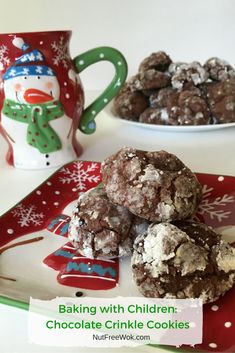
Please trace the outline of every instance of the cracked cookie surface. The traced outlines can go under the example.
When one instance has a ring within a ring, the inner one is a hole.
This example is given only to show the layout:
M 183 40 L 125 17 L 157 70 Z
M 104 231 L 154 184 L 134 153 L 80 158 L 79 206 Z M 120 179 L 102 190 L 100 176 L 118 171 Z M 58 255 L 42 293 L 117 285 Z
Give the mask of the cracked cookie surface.
M 211 118 L 207 103 L 200 90 L 188 83 L 181 91 L 168 87 L 160 90 L 156 93 L 152 94 L 149 99 L 151 107 L 144 110 L 139 117 L 139 121 L 143 123 L 166 125 L 196 125 L 209 124 Z
M 235 71 L 233 67 L 226 61 L 216 57 L 215 57 L 208 59 L 204 65 L 204 67 L 207 71 L 211 80 L 220 81 L 224 81 L 233 77 L 235 77 Z
M 153 222 L 170 221 L 189 218 L 194 214 L 201 198 L 201 187 L 195 175 L 174 155 L 164 151 L 152 152 L 148 152 L 137 150 L 133 148 L 125 147 L 113 155 L 107 158 L 102 164 L 102 172 L 104 187 L 109 199 L 114 203 L 125 206 L 131 212 L 137 216 Z
M 152 224 L 148 229 L 146 233 L 137 237 L 134 243 L 134 250 L 132 258 L 132 265 L 133 277 L 140 291 L 143 295 L 148 297 L 177 298 L 181 299 L 188 298 L 201 298 L 204 303 L 212 302 L 216 300 L 233 286 L 235 279 L 235 249 L 221 239 L 220 235 L 214 232 L 211 228 L 204 224 L 191 221 L 179 221 L 172 224 L 168 223 Z
M 98 187 L 89 190 L 79 197 L 76 209 L 74 210 L 69 229 L 69 239 L 81 254 L 87 257 L 94 258 L 111 258 L 124 256 L 129 254 L 132 249 L 133 241 L 137 234 L 141 234 L 146 230 L 145 221 L 139 220 L 133 215 L 123 206 L 116 205 L 109 201 L 103 187 Z
M 209 105 L 210 110 L 214 120 L 214 122 L 219 123 L 230 123 L 235 122 L 235 77 L 219 82 L 214 82 L 206 83 L 203 87 L 206 94 Z

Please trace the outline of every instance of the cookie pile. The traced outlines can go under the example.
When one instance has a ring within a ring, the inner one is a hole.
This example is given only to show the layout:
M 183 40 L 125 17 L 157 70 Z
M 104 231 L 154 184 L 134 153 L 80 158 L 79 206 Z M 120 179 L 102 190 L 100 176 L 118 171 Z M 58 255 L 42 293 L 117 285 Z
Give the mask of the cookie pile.
M 202 125 L 228 123 L 235 122 L 235 70 L 230 64 L 225 61 L 215 57 L 208 60 L 203 66 L 198 62 L 187 63 L 177 62 L 172 62 L 171 58 L 164 52 L 160 51 L 150 55 L 141 62 L 137 74 L 129 79 L 114 100 L 113 110 L 114 114 L 124 119 L 150 124 L 167 125 Z
M 125 256 L 130 254 L 133 246 L 133 241 L 140 232 L 140 230 L 145 231 L 149 225 L 147 221 L 135 217 L 128 209 L 123 206 L 114 204 L 109 200 L 103 187 L 99 185 L 99 187 L 91 189 L 79 197 L 78 203 L 73 213 L 69 229 L 69 239 L 82 255 L 92 258 L 101 258 L 108 259 Z
M 233 286 L 235 279 L 235 249 L 221 239 L 210 227 L 192 220 L 202 197 L 202 188 L 195 175 L 174 155 L 164 151 L 152 152 L 147 152 L 125 147 L 106 159 L 102 164 L 102 171 L 103 185 L 88 191 L 80 196 L 72 217 L 69 230 L 69 239 L 83 256 L 94 258 L 110 258 L 126 256 L 132 252 L 132 268 L 134 281 L 143 295 L 149 297 L 174 298 L 202 298 L 204 303 L 214 301 Z

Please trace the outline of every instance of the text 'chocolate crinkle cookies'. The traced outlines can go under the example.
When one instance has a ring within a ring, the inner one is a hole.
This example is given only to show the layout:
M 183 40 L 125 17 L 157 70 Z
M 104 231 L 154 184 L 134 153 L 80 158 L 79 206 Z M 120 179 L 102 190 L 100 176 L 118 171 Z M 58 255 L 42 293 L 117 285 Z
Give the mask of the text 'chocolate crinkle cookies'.
M 132 258 L 132 267 L 134 280 L 143 295 L 149 297 L 172 298 L 201 298 L 205 304 L 216 300 L 233 286 L 235 279 L 235 249 L 228 244 L 221 240 L 221 236 L 212 231 L 209 227 L 204 224 L 188 221 L 176 222 L 175 225 L 169 223 L 153 224 L 149 227 L 146 233 L 137 237 L 134 244 L 134 250 Z
M 108 197 L 112 202 L 125 207 L 131 212 L 137 216 L 153 222 L 170 221 L 189 218 L 194 214 L 201 199 L 201 187 L 195 175 L 174 155 L 164 151 L 154 152 L 146 152 L 126 147 L 106 159 L 102 164 L 102 172 L 104 187 Z
M 129 212 L 125 207 L 116 205 L 109 201 L 103 187 L 98 187 L 89 190 L 80 196 L 78 200 L 77 206 L 73 213 L 69 228 L 69 239 L 81 254 L 90 258 L 112 258 L 125 256 L 131 253 L 134 238 L 139 234 L 142 234 L 147 228 L 148 224 L 145 220 L 140 220 Z

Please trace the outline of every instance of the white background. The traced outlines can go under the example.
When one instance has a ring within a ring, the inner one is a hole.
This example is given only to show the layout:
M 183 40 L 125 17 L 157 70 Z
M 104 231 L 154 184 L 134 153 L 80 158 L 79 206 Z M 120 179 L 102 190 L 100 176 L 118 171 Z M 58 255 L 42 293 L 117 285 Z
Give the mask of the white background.
M 7 0 L 1 1 L 0 32 L 11 32 L 66 29 L 73 29 L 71 44 L 71 53 L 73 57 L 78 54 L 94 47 L 106 45 L 116 47 L 124 54 L 128 62 L 130 75 L 136 73 L 140 61 L 152 52 L 159 50 L 166 50 L 171 56 L 174 61 L 187 61 L 198 60 L 203 62 L 211 56 L 220 56 L 235 64 L 235 48 L 234 44 L 235 24 L 235 0 L 229 0 L 114 0 L 39 0 L 35 1 L 29 0 Z M 85 75 L 86 89 L 101 89 L 110 78 L 111 69 L 107 63 L 104 70 L 98 69 L 89 69 Z
M 198 60 L 203 62 L 211 56 L 219 56 L 226 59 L 235 65 L 235 0 L 227 0 L 100 0 L 3 0 L 0 6 L 0 33 L 9 32 L 66 29 L 72 29 L 71 51 L 72 57 L 89 49 L 99 46 L 106 45 L 115 47 L 123 53 L 129 63 L 129 75 L 135 74 L 141 60 L 152 52 L 159 50 L 166 50 L 171 56 L 173 60 L 180 61 Z M 109 125 L 108 119 L 98 117 L 98 132 L 92 137 L 77 135 L 85 148 L 82 158 L 100 160 L 124 143 L 132 145 L 136 147 L 156 149 L 163 148 L 175 153 L 194 170 L 206 172 L 235 175 L 234 144 L 234 128 L 229 132 L 223 131 L 195 134 L 175 134 L 159 133 L 154 135 L 149 132 L 144 135 L 136 130 L 124 129 L 121 124 Z M 0 353 L 42 353 L 61 352 L 65 353 L 82 352 L 78 349 L 49 349 L 31 345 L 27 343 L 27 313 L 13 308 L 8 308 L 0 305 Z M 13 205 L 49 175 L 52 171 L 31 173 L 23 171 L 14 171 L 5 164 L 4 157 L 6 150 L 6 145 L 0 136 L 0 203 L 1 213 Z M 109 63 L 99 63 L 81 75 L 86 90 L 101 90 L 109 81 L 113 70 Z M 136 348 L 127 352 L 137 352 Z

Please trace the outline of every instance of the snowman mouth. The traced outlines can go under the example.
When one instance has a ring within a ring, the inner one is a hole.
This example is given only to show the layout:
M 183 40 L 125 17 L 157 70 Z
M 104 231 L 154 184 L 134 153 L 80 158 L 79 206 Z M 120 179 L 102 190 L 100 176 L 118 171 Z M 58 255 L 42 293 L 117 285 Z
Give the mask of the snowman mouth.
M 51 91 L 50 94 L 49 94 L 43 91 L 36 89 L 27 89 L 24 93 L 24 98 L 26 102 L 31 104 L 40 103 L 44 103 L 53 100 L 54 98 Z

